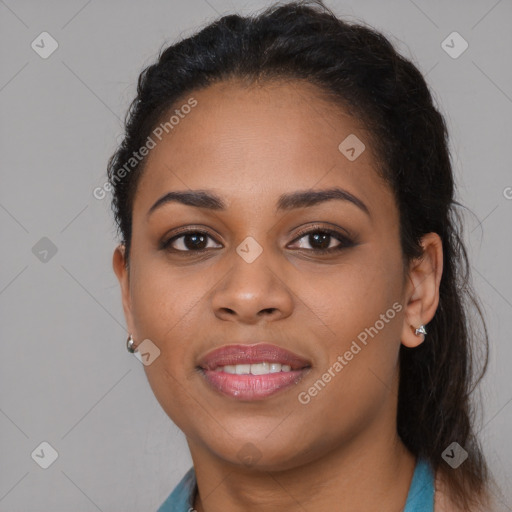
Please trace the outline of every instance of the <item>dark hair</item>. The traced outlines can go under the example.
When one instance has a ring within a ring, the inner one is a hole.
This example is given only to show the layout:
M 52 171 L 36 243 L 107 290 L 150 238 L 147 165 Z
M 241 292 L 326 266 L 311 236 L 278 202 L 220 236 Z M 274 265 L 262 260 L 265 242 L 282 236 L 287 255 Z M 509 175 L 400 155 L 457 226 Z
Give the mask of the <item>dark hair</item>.
M 238 80 L 247 84 L 268 80 L 304 81 L 317 86 L 315 90 L 359 119 L 368 130 L 372 149 L 378 158 L 378 173 L 393 190 L 400 216 L 400 233 L 404 264 L 422 255 L 419 239 L 428 232 L 438 233 L 442 240 L 444 263 L 438 308 L 432 321 L 426 326 L 428 334 L 425 342 L 413 350 L 401 345 L 397 427 L 401 440 L 414 455 L 426 458 L 443 476 L 452 499 L 468 510 L 486 497 L 489 472 L 475 433 L 471 394 L 486 370 L 488 361 L 488 335 L 481 309 L 471 286 L 467 253 L 462 240 L 462 219 L 456 208 L 463 205 L 454 200 L 454 181 L 449 154 L 447 129 L 442 115 L 436 108 L 423 76 L 411 62 L 400 55 L 383 35 L 362 23 L 350 24 L 340 19 L 319 0 L 275 5 L 256 16 L 227 15 L 210 24 L 196 34 L 162 50 L 157 62 L 143 70 L 138 81 L 137 96 L 127 112 L 125 138 L 108 162 L 108 177 L 113 189 L 113 209 L 129 265 L 133 200 L 145 159 L 121 179 L 116 173 L 145 142 L 150 133 L 168 111 L 191 93 L 219 81 Z M 469 458 L 455 471 L 442 458 L 443 452 L 454 440 L 469 452 Z M 484 330 L 477 334 L 469 322 L 469 305 L 475 308 Z M 474 382 L 476 350 L 482 352 L 484 363 L 479 377 Z

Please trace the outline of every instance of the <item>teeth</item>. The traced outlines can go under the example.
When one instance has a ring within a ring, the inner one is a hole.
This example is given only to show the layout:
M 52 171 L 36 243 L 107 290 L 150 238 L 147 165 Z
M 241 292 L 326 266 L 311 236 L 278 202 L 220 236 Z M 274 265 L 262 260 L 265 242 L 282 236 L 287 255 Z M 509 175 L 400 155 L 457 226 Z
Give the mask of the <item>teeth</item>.
M 244 364 L 220 366 L 214 370 L 218 372 L 223 371 L 226 373 L 242 375 L 244 374 L 261 375 L 280 372 L 287 372 L 291 371 L 291 365 L 282 365 L 278 363 L 260 362 L 262 363 L 248 364 Z

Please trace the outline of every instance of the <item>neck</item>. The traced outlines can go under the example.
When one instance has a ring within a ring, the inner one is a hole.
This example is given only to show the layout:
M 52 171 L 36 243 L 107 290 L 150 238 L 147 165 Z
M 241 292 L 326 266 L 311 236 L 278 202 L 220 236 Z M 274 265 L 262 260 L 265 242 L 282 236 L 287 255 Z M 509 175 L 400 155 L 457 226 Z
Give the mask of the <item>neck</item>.
M 241 510 L 252 512 L 264 510 L 306 510 L 310 511 L 337 510 L 362 510 L 369 512 L 387 510 L 402 510 L 405 504 L 415 465 L 416 459 L 405 447 L 396 433 L 396 423 L 386 429 L 382 422 L 377 422 L 348 442 L 340 443 L 335 449 L 331 443 L 325 453 L 319 453 L 314 460 L 279 471 L 262 470 L 255 466 L 249 468 L 231 463 L 218 457 L 187 438 L 194 465 L 199 492 L 193 506 L 197 512 L 233 512 Z

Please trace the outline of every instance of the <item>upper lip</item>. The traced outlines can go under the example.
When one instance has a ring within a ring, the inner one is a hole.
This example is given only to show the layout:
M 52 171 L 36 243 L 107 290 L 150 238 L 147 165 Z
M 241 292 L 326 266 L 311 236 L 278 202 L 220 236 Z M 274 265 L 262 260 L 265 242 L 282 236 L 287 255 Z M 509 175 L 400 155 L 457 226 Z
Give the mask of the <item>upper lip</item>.
M 209 352 L 200 360 L 199 365 L 202 369 L 209 370 L 214 370 L 220 366 L 243 364 L 253 364 L 266 361 L 290 366 L 292 370 L 302 369 L 310 366 L 310 362 L 296 354 L 279 346 L 267 343 L 258 343 L 256 344 L 235 344 L 225 345 Z

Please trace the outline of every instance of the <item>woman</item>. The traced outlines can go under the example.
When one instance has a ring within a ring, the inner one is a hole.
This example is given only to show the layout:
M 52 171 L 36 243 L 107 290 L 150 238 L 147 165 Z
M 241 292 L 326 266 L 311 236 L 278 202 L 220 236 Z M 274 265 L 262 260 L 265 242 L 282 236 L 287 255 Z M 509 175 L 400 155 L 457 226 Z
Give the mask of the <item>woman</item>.
M 224 16 L 198 33 L 171 46 L 139 77 L 137 97 L 130 107 L 124 140 L 109 162 L 109 179 L 114 190 L 113 207 L 122 241 L 112 256 L 129 331 L 128 350 L 139 352 L 152 391 L 167 414 L 185 434 L 194 464 L 158 511 L 305 510 L 396 511 L 489 510 L 488 470 L 474 431 L 470 400 L 475 373 L 472 363 L 473 343 L 488 347 L 484 323 L 484 340 L 473 339 L 467 320 L 466 299 L 474 300 L 469 284 L 467 258 L 461 239 L 445 121 L 434 105 L 425 80 L 413 64 L 398 54 L 384 36 L 365 26 L 345 23 L 319 2 L 304 2 L 272 7 L 256 17 Z

